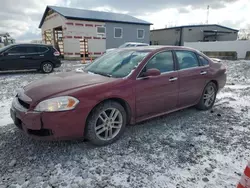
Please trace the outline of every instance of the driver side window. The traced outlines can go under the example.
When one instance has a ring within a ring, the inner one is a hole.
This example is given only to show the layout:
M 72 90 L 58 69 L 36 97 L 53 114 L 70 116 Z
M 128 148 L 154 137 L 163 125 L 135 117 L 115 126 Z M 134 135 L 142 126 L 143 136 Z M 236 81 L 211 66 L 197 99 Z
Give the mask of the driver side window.
M 9 55 L 23 54 L 27 53 L 26 48 L 27 47 L 23 47 L 19 46 L 21 47 L 14 47 L 7 51 Z
M 174 65 L 173 56 L 171 51 L 167 51 L 165 52 L 161 52 L 157 54 L 151 59 L 149 61 L 145 67 L 144 71 L 147 71 L 149 69 L 158 69 L 161 73 L 165 73 L 169 72 L 174 71 Z

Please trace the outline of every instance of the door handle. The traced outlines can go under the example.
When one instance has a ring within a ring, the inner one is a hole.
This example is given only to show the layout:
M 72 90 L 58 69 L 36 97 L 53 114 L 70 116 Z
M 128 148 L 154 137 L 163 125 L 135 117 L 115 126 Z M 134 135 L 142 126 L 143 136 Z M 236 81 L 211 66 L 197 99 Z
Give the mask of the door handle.
M 172 82 L 178 80 L 178 78 L 176 77 L 172 77 L 168 79 L 170 80 L 168 81 Z
M 20 58 L 25 58 L 25 56 L 20 56 Z
M 44 57 L 44 55 L 40 55 L 40 57 Z
M 200 75 L 201 74 L 202 75 L 206 75 L 208 73 L 205 71 L 201 71 Z

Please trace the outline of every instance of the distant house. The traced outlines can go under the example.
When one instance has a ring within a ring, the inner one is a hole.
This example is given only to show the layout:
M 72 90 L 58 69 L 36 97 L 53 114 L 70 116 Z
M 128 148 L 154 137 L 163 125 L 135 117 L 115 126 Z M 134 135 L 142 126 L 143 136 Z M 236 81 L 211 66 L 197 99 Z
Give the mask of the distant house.
M 215 24 L 210 24 L 206 25 L 192 25 L 173 27 L 160 29 L 152 30 L 150 32 L 150 43 L 154 45 L 174 45 L 181 46 L 185 43 L 184 42 L 215 41 L 230 41 L 237 40 L 238 34 L 238 30 L 223 26 Z
M 39 26 L 41 28 L 43 37 L 43 42 L 51 45 L 59 46 L 61 53 L 64 53 L 64 57 L 69 58 L 75 58 L 80 57 L 80 53 L 88 51 L 88 54 L 95 56 L 99 56 L 109 48 L 115 48 L 126 42 L 137 42 L 150 43 L 150 27 L 151 23 L 125 14 L 87 10 L 52 6 L 47 6 Z

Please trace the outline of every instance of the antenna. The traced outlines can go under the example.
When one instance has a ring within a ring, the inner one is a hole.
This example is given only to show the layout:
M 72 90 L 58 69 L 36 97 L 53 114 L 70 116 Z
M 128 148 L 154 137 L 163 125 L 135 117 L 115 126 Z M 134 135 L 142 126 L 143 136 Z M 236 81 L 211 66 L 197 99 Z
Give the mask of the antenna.
M 208 4 L 207 9 L 207 17 L 206 24 L 210 23 L 209 22 L 209 12 L 210 6 Z

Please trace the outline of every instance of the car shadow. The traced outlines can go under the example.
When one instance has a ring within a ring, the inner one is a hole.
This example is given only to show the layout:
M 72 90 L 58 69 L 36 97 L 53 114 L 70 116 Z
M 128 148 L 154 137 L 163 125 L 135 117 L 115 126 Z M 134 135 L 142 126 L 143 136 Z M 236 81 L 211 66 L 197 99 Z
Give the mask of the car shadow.
M 41 73 L 41 72 L 36 71 L 38 70 L 17 70 L 19 71 L 16 70 L 14 71 L 0 71 L 0 76 L 13 75 L 17 75 L 22 74 L 20 75 L 26 74 L 30 74 Z

